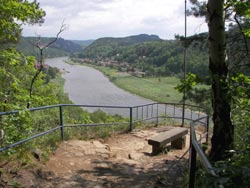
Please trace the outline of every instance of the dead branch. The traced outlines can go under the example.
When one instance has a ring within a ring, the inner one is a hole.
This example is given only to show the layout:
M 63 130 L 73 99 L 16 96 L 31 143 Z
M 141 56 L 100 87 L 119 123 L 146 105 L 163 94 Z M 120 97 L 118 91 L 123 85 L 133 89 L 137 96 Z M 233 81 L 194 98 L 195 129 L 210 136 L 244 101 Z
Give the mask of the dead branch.
M 30 87 L 29 90 L 29 95 L 31 100 L 32 96 L 32 95 L 34 84 L 36 80 L 42 71 L 44 67 L 43 62 L 43 51 L 57 41 L 61 33 L 65 31 L 68 27 L 65 23 L 64 25 L 64 21 L 63 21 L 61 26 L 60 29 L 56 35 L 56 37 L 51 41 L 47 44 L 43 46 L 42 44 L 41 46 L 41 38 L 39 37 L 37 42 L 36 44 L 32 44 L 37 48 L 38 48 L 40 53 L 40 57 L 38 63 L 39 61 L 39 67 L 36 68 L 38 68 L 37 71 L 33 77 L 31 81 Z M 31 107 L 30 106 L 30 102 L 27 103 L 27 108 Z
M 236 15 L 235 13 L 234 18 L 238 26 L 243 37 L 246 50 L 247 53 L 247 55 L 249 50 L 247 40 L 245 35 L 243 31 L 243 29 L 238 19 L 237 18 L 237 13 Z

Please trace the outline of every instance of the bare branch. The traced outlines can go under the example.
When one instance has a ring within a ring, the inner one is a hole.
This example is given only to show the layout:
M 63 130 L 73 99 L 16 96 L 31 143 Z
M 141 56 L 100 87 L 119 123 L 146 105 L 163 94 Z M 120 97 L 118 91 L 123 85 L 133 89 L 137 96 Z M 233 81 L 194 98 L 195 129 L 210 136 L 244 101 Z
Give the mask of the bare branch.
M 43 46 L 41 46 L 40 41 L 41 43 L 41 38 L 39 35 L 37 43 L 33 45 L 39 49 L 40 53 L 40 58 L 38 62 L 39 62 L 39 66 L 36 73 L 32 79 L 31 82 L 29 91 L 30 99 L 32 98 L 33 87 L 36 80 L 42 71 L 44 66 L 43 65 L 43 51 L 57 41 L 61 33 L 65 31 L 68 27 L 65 23 L 64 25 L 64 21 L 63 21 L 59 31 L 58 32 L 56 36 L 52 41 L 47 44 Z M 28 101 L 27 106 L 28 109 L 30 107 L 30 103 Z
M 43 49 L 47 48 L 58 40 L 60 34 L 65 31 L 68 27 L 66 24 L 62 23 L 61 27 L 58 33 L 57 34 L 55 39 L 50 42 L 41 49 Z
M 237 18 L 237 13 L 236 15 L 235 13 L 234 18 L 240 30 L 243 37 L 245 46 L 247 53 L 248 55 L 248 51 L 249 51 L 246 37 L 243 31 L 243 29 L 238 19 Z

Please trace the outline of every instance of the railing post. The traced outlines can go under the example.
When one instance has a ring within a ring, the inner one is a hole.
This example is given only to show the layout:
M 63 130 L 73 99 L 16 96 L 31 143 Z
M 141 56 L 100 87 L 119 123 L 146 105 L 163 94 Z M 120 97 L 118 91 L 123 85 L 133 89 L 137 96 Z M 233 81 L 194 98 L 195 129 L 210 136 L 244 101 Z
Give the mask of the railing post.
M 132 114 L 133 110 L 132 112 L 133 108 L 132 107 L 128 108 L 130 109 L 130 131 L 134 130 L 133 129 L 133 112 Z
M 185 98 L 183 102 L 182 113 L 182 122 L 181 127 L 183 127 L 185 122 Z
M 190 156 L 190 160 L 189 175 L 189 188 L 194 188 L 195 186 L 195 177 L 196 165 L 196 161 L 197 153 L 194 146 L 193 145 L 191 140 Z
M 64 139 L 64 129 L 63 118 L 63 114 L 62 105 L 59 106 L 60 119 L 61 133 L 61 137 L 63 141 Z
M 144 118 L 144 110 L 143 109 L 144 107 L 142 105 L 142 113 L 141 111 L 142 115 L 142 122 Z
M 158 120 L 159 122 L 158 117 L 159 116 L 158 109 L 159 111 L 158 106 L 158 102 L 157 104 L 157 108 L 156 117 L 157 115 L 156 120 L 156 126 L 158 126 Z
M 147 106 L 147 119 L 148 117 L 148 104 Z
M 206 130 L 207 132 L 206 137 L 206 144 L 208 144 L 209 134 L 209 115 L 207 115 L 207 123 Z M 208 113 L 207 112 L 207 114 L 208 114 Z
M 138 109 L 138 105 L 136 108 L 136 120 L 137 122 L 139 118 Z

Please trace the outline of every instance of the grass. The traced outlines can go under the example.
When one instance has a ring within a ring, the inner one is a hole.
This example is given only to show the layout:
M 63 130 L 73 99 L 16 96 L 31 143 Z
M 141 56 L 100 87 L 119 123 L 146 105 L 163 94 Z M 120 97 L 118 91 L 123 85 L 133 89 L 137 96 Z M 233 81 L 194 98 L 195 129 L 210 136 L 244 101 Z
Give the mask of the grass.
M 182 94 L 175 90 L 175 87 L 178 85 L 179 81 L 178 79 L 174 77 L 170 77 L 152 78 L 153 77 L 147 78 L 140 78 L 129 76 L 125 76 L 127 77 L 119 77 L 113 81 L 116 85 L 130 92 L 158 102 L 180 102 L 182 98 Z
M 182 93 L 179 93 L 175 88 L 180 82 L 179 78 L 173 77 L 147 77 L 141 78 L 129 75 L 130 74 L 118 72 L 117 70 L 106 67 L 96 66 L 92 66 L 96 69 L 97 69 L 105 74 L 114 84 L 123 89 L 130 92 L 148 99 L 150 99 L 157 102 L 180 102 L 182 99 Z M 89 66 L 89 64 L 86 65 Z

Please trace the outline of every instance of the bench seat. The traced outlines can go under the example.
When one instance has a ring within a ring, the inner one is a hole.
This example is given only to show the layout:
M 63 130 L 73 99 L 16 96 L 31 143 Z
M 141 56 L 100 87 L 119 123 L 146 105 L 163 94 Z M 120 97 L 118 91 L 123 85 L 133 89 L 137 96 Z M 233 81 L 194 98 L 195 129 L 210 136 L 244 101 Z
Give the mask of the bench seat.
M 185 148 L 185 141 L 186 137 L 185 136 L 188 132 L 188 128 L 176 127 L 161 133 L 149 139 L 148 142 L 149 145 L 152 145 L 152 153 L 156 155 L 157 154 L 163 151 L 166 145 L 167 144 L 171 142 L 171 146 L 177 149 L 183 149 L 184 146 Z

